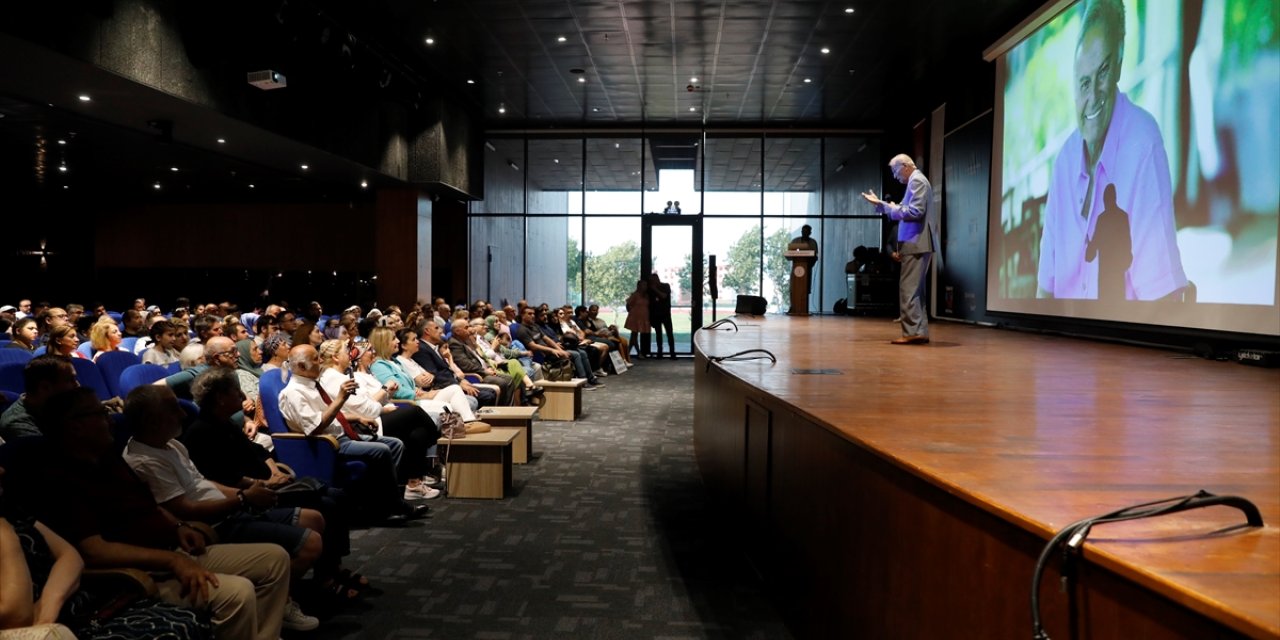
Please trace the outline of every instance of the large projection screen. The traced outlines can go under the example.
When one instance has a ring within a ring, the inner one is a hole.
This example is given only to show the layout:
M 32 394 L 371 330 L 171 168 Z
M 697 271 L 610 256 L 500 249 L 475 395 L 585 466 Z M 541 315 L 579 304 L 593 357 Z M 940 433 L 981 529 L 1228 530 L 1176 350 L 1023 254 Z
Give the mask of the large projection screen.
M 1059 0 L 1049 3 L 986 53 L 997 65 L 987 281 L 988 310 L 1280 336 L 1277 278 L 1277 231 L 1280 218 L 1280 2 L 1269 0 Z

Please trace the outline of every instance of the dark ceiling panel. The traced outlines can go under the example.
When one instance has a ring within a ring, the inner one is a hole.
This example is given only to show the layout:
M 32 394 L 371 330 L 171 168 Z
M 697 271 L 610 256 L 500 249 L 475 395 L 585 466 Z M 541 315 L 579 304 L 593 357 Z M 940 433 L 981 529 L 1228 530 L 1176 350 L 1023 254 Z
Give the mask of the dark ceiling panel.
M 921 0 L 911 3 L 879 0 L 445 0 L 296 0 L 270 4 L 249 0 L 205 1 L 195 14 L 217 18 L 183 32 L 195 40 L 185 43 L 210 65 L 232 69 L 273 60 L 289 60 L 291 83 L 325 85 L 325 97 L 349 103 L 354 116 L 381 100 L 403 101 L 405 83 L 424 92 L 451 95 L 483 120 L 482 128 L 768 126 L 897 128 L 936 105 L 958 70 L 982 69 L 981 50 L 1040 5 L 1044 0 Z M 290 124 L 272 132 L 296 140 L 338 139 L 347 128 L 316 118 L 281 93 L 270 96 Z M 20 3 L 0 30 L 34 42 L 61 42 L 74 37 L 59 21 L 27 19 L 42 16 L 41 3 Z M 623 188 L 640 168 L 636 159 L 595 154 L 587 169 L 600 188 Z M 323 37 L 337 43 L 356 42 L 362 55 L 374 55 L 377 69 L 342 69 L 335 43 L 331 56 L 300 55 Z M 712 189 L 744 188 L 761 177 L 720 174 L 713 159 L 706 170 Z M 130 182 L 148 185 L 158 161 L 138 156 Z M 380 92 L 371 72 L 394 71 L 391 88 Z M 796 163 L 779 172 L 779 182 L 797 184 L 809 175 L 791 176 Z M 576 183 L 581 177 L 557 178 L 552 171 L 546 184 Z M 266 150 L 255 153 L 250 163 L 271 165 Z M 22 131 L 19 144 L 29 153 L 31 131 Z M 83 26 L 87 17 L 79 14 L 64 22 Z M 237 29 L 234 40 L 222 33 L 229 24 Z M 263 96 L 253 94 L 245 99 L 266 103 Z M 101 175 L 111 176 L 116 167 L 104 167 Z M 71 13 L 84 3 L 69 3 Z M 685 90 L 695 76 L 695 91 Z M 50 83 L 75 81 L 51 77 Z

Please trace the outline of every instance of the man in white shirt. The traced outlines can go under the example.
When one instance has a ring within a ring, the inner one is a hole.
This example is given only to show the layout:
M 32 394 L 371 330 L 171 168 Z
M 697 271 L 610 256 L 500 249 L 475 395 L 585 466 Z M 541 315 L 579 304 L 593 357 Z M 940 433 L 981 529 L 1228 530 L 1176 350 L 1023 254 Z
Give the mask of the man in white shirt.
M 125 415 L 135 432 L 123 454 L 124 459 L 150 490 L 157 503 L 182 520 L 205 522 L 212 525 L 223 543 L 276 543 L 290 553 L 293 579 L 300 579 L 321 554 L 324 519 L 315 509 L 276 508 L 276 493 L 261 481 L 241 490 L 217 484 L 205 478 L 190 459 L 187 449 L 175 439 L 181 432 L 184 413 L 172 391 L 163 386 L 145 385 L 130 392 L 125 405 Z M 283 627 L 298 631 L 309 631 L 318 627 L 319 619 L 304 614 L 295 602 L 289 601 L 284 608 Z
M 386 516 L 389 522 L 400 523 L 408 518 L 425 515 L 429 508 L 424 505 L 410 506 L 402 500 L 396 472 L 403 454 L 404 443 L 395 438 L 383 436 L 373 440 L 366 440 L 343 425 L 347 421 L 341 410 L 358 386 L 354 380 L 348 380 L 341 386 L 337 397 L 332 397 L 317 383 L 321 373 L 321 363 L 317 350 L 307 343 L 291 349 L 288 362 L 293 375 L 279 397 L 280 408 L 288 428 L 292 431 L 309 435 L 332 435 L 338 439 L 340 455 L 359 459 L 368 466 L 362 481 L 364 495 L 377 512 Z

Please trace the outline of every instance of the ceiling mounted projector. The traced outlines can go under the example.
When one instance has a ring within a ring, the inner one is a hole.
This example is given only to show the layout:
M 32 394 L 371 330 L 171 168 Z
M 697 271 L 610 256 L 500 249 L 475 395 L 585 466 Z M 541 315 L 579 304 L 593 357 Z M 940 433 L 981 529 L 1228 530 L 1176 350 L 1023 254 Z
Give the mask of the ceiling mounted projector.
M 284 88 L 288 85 L 284 74 L 268 70 L 261 71 L 249 72 L 247 76 L 248 83 L 262 90 L 270 90 Z

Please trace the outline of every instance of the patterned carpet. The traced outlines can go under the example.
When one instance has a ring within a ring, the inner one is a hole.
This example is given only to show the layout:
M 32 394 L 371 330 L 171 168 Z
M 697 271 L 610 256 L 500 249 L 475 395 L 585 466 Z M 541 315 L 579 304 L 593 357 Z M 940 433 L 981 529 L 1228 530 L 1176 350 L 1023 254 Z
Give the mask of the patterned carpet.
M 495 640 L 541 638 L 790 638 L 781 618 L 765 597 L 763 586 L 711 517 L 694 458 L 692 443 L 692 362 L 648 360 L 625 374 L 606 378 L 607 388 L 584 394 L 584 417 L 575 423 L 537 421 L 534 425 L 535 460 L 514 470 L 514 495 L 500 501 L 446 499 L 431 500 L 432 516 L 405 529 L 374 528 L 353 532 L 353 553 L 346 563 L 369 576 L 385 593 L 332 612 L 310 611 L 323 619 L 320 630 L 292 636 L 321 639 L 475 638 Z

